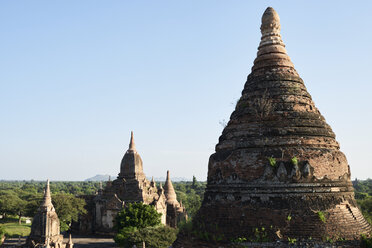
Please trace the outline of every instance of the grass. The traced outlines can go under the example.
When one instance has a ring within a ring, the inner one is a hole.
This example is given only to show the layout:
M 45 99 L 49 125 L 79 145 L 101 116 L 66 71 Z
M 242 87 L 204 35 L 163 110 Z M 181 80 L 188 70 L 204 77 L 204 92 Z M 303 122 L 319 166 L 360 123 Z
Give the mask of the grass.
M 12 237 L 27 236 L 30 234 L 31 228 L 31 224 L 27 224 L 23 223 L 20 225 L 18 223 L 18 218 L 13 218 L 11 217 L 4 220 L 4 219 L 1 220 L 0 225 L 3 229 L 5 231 L 5 235 L 8 237 Z
M 28 236 L 30 233 L 31 229 L 31 225 L 29 224 L 23 224 L 19 225 L 18 223 L 6 223 L 0 225 L 4 228 L 5 234 L 7 237 L 11 237 Z

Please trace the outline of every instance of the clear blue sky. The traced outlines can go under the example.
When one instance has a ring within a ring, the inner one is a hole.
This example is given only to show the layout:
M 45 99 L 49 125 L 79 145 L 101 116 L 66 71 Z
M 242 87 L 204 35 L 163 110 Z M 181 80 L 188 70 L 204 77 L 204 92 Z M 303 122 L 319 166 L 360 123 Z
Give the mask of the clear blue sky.
M 274 7 L 281 17 L 282 36 L 290 56 L 319 109 L 333 129 L 350 164 L 353 178 L 371 178 L 372 111 L 371 107 L 372 1 L 230 1 L 205 0 L 185 1 L 25 1 L 3 0 L 0 4 L 0 179 L 79 180 L 99 174 L 117 175 L 122 157 L 128 146 L 130 131 L 134 131 L 137 148 L 143 159 L 146 176 L 164 177 L 169 168 L 173 177 L 206 179 L 208 159 L 213 152 L 223 127 L 218 122 L 228 119 L 253 64 L 260 38 L 260 22 L 262 14 L 268 5 Z

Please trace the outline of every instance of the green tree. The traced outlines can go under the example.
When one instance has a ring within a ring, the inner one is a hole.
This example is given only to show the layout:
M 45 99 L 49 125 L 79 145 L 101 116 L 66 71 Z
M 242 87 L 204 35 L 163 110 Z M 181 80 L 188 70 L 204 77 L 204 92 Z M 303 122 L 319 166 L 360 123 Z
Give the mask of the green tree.
M 22 197 L 27 203 L 25 204 L 24 215 L 30 217 L 36 216 L 35 215 L 38 209 L 43 198 L 42 194 L 37 193 L 34 195 L 30 195 L 26 197 Z
M 20 198 L 19 197 L 16 192 L 15 192 L 11 190 L 2 190 L 4 191 L 0 191 L 0 211 L 6 218 L 6 215 L 18 215 L 19 217 L 19 222 L 20 222 L 23 215 L 26 202 Z
M 174 242 L 177 237 L 178 230 L 167 226 L 157 226 L 155 227 L 149 227 L 138 229 L 134 227 L 127 227 L 122 229 L 114 238 L 116 243 L 123 247 L 128 247 L 132 248 L 134 244 L 138 247 L 141 247 L 142 243 L 145 242 L 146 247 L 161 248 L 168 248 Z
M 154 207 L 139 202 L 130 204 L 118 213 L 115 220 L 115 225 L 117 232 L 114 238 L 115 242 L 122 247 L 131 247 L 134 245 L 140 246 L 145 241 L 146 247 L 163 248 L 168 247 L 176 240 L 177 230 L 172 228 L 160 225 L 161 221 L 161 214 L 156 211 Z
M 144 228 L 146 227 L 159 225 L 161 222 L 161 214 L 157 212 L 153 206 L 147 205 L 140 202 L 135 203 L 130 203 L 123 209 L 117 214 L 115 221 L 115 226 L 117 231 L 127 227 Z
M 78 221 L 78 219 L 79 215 L 84 214 L 87 212 L 85 208 L 86 203 L 85 200 L 74 196 L 75 195 L 67 194 L 59 194 L 61 193 L 52 196 L 52 198 L 53 204 L 60 220 L 61 231 L 66 231 L 68 230 L 70 226 L 72 221 Z
M 193 174 L 192 184 L 192 188 L 195 188 L 197 184 L 197 181 L 195 176 Z
M 362 212 L 367 221 L 371 224 L 372 224 L 372 197 L 368 197 L 368 198 L 362 200 L 358 200 L 358 204 L 360 205 Z

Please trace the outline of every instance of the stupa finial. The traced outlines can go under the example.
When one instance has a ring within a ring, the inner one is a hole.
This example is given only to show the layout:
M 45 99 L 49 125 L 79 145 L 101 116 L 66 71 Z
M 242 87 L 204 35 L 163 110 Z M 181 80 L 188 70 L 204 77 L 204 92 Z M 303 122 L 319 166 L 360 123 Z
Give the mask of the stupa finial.
M 134 151 L 136 151 L 135 143 L 134 142 L 134 138 L 133 131 L 131 131 L 131 137 L 129 146 L 129 150 Z
M 261 31 L 263 35 L 266 34 L 274 32 L 275 33 L 279 33 L 280 31 L 280 19 L 278 14 L 272 7 L 268 7 L 265 11 L 262 17 Z

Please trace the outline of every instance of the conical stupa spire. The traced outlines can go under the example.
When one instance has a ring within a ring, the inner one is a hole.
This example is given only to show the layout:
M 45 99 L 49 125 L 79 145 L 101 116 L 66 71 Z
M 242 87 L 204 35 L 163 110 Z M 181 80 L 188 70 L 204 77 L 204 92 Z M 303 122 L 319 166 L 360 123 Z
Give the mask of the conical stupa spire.
M 170 177 L 170 173 L 168 169 L 167 174 L 167 175 L 164 187 L 164 192 L 167 199 L 167 203 L 174 204 L 174 203 L 178 203 L 176 196 L 176 194 L 172 183 Z
M 134 142 L 134 138 L 133 131 L 131 131 L 131 137 L 129 147 L 129 151 L 136 151 L 135 143 Z
M 53 206 L 52 203 L 51 198 L 50 187 L 50 183 L 48 178 L 44 193 L 44 196 L 42 206 L 46 207 Z
M 269 6 L 263 14 L 261 29 L 262 36 L 255 61 L 235 109 L 216 146 L 216 152 L 210 156 L 208 167 L 208 180 L 203 202 L 195 220 L 209 232 L 215 232 L 218 225 L 218 232 L 229 239 L 245 235 L 253 235 L 252 231 L 258 224 L 264 226 L 276 226 L 284 237 L 308 238 L 321 239 L 327 236 L 336 236 L 348 239 L 358 238 L 362 234 L 369 234 L 372 229 L 363 217 L 356 203 L 350 178 L 350 169 L 345 155 L 341 152 L 332 130 L 316 107 L 303 81 L 296 71 L 286 51 L 280 33 L 280 19 L 275 10 Z M 327 217 L 327 221 L 323 223 L 319 220 L 318 212 L 323 212 Z M 290 224 L 286 221 L 289 214 L 291 218 Z M 272 238 L 277 234 L 272 233 Z

